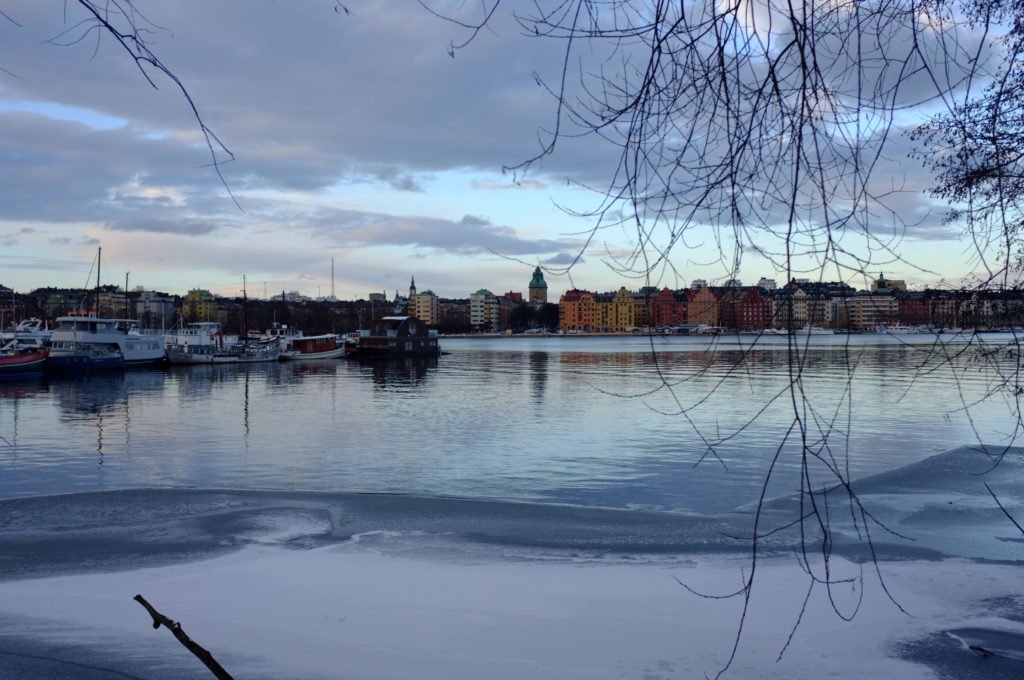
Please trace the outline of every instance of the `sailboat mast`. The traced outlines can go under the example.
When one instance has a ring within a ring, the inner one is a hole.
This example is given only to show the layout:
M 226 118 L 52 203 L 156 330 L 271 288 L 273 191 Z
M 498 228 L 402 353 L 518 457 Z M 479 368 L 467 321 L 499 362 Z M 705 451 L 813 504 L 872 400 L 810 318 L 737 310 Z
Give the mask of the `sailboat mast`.
M 99 308 L 100 300 L 99 302 L 100 288 L 100 272 L 101 262 L 102 248 L 98 246 L 97 261 L 97 272 L 95 292 L 95 302 L 94 315 L 99 316 Z
M 247 326 L 247 306 L 246 283 L 246 277 L 243 273 L 243 317 L 242 338 L 244 342 L 248 335 Z

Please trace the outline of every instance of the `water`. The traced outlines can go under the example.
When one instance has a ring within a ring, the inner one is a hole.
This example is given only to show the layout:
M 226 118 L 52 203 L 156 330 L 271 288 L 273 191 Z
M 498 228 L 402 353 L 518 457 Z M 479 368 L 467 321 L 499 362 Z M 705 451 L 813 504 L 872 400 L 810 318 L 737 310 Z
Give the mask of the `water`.
M 224 366 L 198 366 L 0 383 L 0 498 L 153 487 L 387 493 L 488 500 L 718 513 L 756 501 L 776 450 L 780 450 L 767 491 L 769 497 L 798 490 L 803 473 L 815 489 L 836 482 L 836 472 L 849 479 L 894 469 L 962 444 L 1009 444 L 1015 431 L 1015 403 L 999 392 L 1001 372 L 1013 371 L 1017 357 L 1007 352 L 982 363 L 960 343 L 938 347 L 927 337 L 817 337 L 793 355 L 782 337 L 750 347 L 753 338 L 710 341 L 696 338 L 535 338 L 446 340 L 442 358 L 368 365 L 345 361 Z M 994 348 L 1008 338 L 992 335 L 985 342 Z

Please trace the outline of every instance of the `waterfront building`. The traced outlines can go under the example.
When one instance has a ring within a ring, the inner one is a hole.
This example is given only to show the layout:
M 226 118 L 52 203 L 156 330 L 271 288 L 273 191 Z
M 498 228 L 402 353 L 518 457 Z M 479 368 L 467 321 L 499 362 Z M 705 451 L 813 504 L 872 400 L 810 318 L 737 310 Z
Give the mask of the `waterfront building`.
M 642 324 L 643 305 L 642 301 L 638 302 L 633 293 L 624 287 L 620 288 L 608 301 L 607 325 L 612 331 L 622 332 L 629 331 Z
M 929 306 L 924 293 L 920 292 L 904 293 L 897 298 L 898 306 L 898 321 L 901 325 L 914 326 L 923 326 L 930 325 L 930 315 Z
M 755 286 L 741 288 L 729 288 L 725 289 L 719 299 L 719 325 L 736 330 L 760 330 L 771 326 L 772 319 L 772 303 L 770 299 L 764 296 L 759 288 Z
M 530 305 L 538 307 L 547 303 L 548 299 L 548 294 L 547 285 L 540 267 L 538 265 L 534 271 L 532 279 L 529 283 L 528 290 L 529 301 Z
M 961 313 L 961 307 L 964 301 L 963 294 L 959 291 L 932 290 L 927 292 L 931 325 L 938 328 L 958 328 L 962 326 Z
M 685 323 L 686 315 L 685 295 L 678 296 L 666 287 L 660 290 L 653 287 L 642 289 L 642 313 L 640 317 L 644 323 L 653 327 L 677 326 Z
M 218 317 L 218 304 L 214 296 L 209 291 L 201 289 L 191 289 L 182 300 L 182 316 L 189 322 L 224 321 Z
M 154 329 L 168 328 L 174 325 L 175 320 L 176 306 L 174 298 L 164 294 L 153 291 L 141 291 L 135 303 L 135 316 L 141 321 L 143 328 Z
M 714 327 L 719 326 L 719 300 L 713 289 L 706 285 L 698 289 L 687 291 L 687 324 L 702 324 Z
M 872 282 L 869 289 L 873 293 L 892 293 L 896 291 L 907 292 L 907 286 L 905 280 L 887 279 L 880 273 L 879 278 Z
M 562 295 L 559 302 L 559 328 L 563 331 L 593 331 L 597 326 L 597 306 L 595 294 L 589 291 L 572 289 Z
M 490 291 L 486 289 L 481 289 L 470 296 L 470 322 L 476 331 L 498 331 L 500 324 L 500 312 L 497 297 Z
M 427 325 L 436 326 L 440 319 L 440 305 L 438 296 L 432 291 L 428 289 L 424 292 L 411 295 L 409 305 L 410 315 L 415 317 Z
M 879 325 L 890 325 L 898 322 L 899 310 L 899 305 L 897 300 L 893 295 L 862 292 L 850 297 L 843 298 L 838 309 L 838 324 L 852 330 L 875 331 Z

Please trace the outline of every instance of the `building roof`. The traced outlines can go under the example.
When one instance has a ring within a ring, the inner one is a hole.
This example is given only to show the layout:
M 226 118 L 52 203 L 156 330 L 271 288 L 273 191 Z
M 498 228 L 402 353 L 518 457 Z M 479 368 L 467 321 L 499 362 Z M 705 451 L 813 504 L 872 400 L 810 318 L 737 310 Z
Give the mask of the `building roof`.
M 533 276 L 529 284 L 529 288 L 542 288 L 546 289 L 548 287 L 544 279 L 543 274 L 539 266 L 537 266 L 534 271 Z

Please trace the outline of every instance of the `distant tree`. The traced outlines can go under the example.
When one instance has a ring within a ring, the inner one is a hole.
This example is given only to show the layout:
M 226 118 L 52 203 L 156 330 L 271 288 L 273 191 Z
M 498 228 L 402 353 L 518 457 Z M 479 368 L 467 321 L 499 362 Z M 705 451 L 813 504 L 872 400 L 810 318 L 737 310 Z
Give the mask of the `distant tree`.
M 560 321 L 559 310 L 559 305 L 552 303 L 546 303 L 541 306 L 537 315 L 537 320 L 540 326 L 551 332 L 558 330 Z
M 535 316 L 534 310 L 525 302 L 519 304 L 511 313 L 509 321 L 509 326 L 513 331 L 520 332 L 526 329 L 533 327 Z

